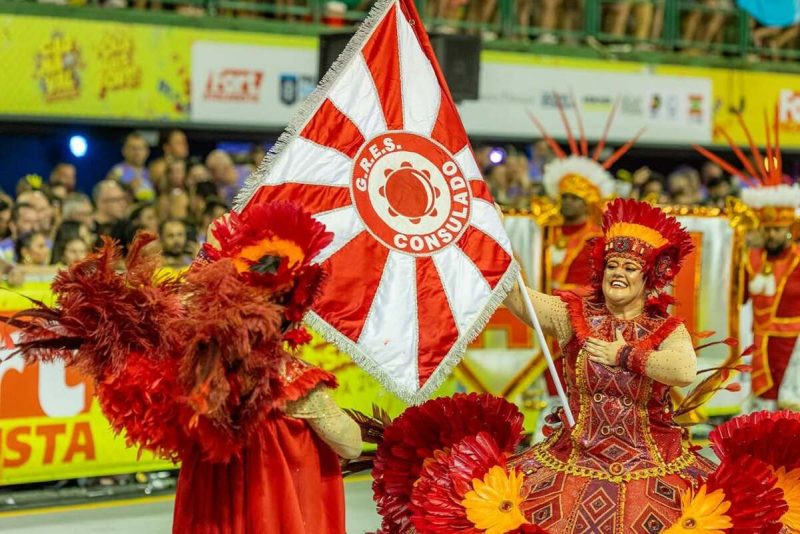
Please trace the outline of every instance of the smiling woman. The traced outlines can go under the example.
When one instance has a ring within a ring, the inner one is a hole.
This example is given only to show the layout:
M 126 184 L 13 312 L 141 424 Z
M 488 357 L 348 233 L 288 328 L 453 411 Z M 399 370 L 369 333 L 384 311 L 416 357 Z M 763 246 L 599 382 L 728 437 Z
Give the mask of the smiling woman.
M 592 243 L 593 284 L 587 297 L 565 292 L 552 296 L 528 290 L 545 333 L 556 338 L 564 353 L 566 390 L 572 411 L 578 415 L 575 427 L 569 427 L 562 409 L 549 416 L 549 438 L 508 462 L 524 474 L 526 500 L 521 506 L 526 517 L 553 534 L 599 531 L 617 534 L 624 532 L 661 532 L 680 517 L 680 493 L 695 486 L 714 466 L 693 452 L 681 429 L 673 420 L 669 387 L 688 385 L 696 375 L 696 358 L 690 336 L 681 320 L 666 313 L 670 298 L 661 292 L 677 275 L 681 262 L 693 248 L 688 234 L 675 220 L 649 204 L 617 199 L 607 207 L 603 220 L 603 236 Z M 529 322 L 518 290 L 505 303 L 522 321 Z

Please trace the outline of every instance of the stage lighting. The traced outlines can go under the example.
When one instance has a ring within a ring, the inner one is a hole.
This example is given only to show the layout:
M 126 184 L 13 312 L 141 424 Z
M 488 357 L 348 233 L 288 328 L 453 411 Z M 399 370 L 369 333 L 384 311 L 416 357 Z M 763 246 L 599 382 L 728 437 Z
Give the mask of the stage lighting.
M 489 153 L 488 157 L 490 162 L 494 165 L 498 165 L 504 162 L 506 158 L 506 153 L 504 149 L 498 147 L 494 147 Z
M 77 158 L 81 158 L 85 156 L 87 152 L 88 148 L 88 143 L 85 137 L 78 135 L 74 135 L 69 140 L 69 147 L 71 152 L 73 156 Z

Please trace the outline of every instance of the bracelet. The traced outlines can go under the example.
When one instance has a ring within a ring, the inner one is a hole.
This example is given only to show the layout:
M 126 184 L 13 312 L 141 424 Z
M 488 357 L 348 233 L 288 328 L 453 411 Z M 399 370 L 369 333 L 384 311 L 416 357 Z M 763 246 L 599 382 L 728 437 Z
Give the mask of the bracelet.
M 646 364 L 652 351 L 641 349 L 635 349 L 631 351 L 629 359 L 629 370 L 642 375 L 646 375 Z
M 633 347 L 627 344 L 621 347 L 617 352 L 618 364 L 621 367 L 629 370 L 629 358 Z

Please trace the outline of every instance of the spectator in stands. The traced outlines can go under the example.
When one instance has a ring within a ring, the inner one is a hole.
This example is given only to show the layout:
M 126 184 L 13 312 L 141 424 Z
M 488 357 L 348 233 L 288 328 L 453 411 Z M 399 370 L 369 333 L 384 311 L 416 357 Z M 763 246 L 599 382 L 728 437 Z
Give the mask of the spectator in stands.
M 224 215 L 228 210 L 228 208 L 224 202 L 220 199 L 212 197 L 206 200 L 204 209 L 200 223 L 198 235 L 198 240 L 201 245 L 207 241 L 208 230 L 211 223 Z
M 71 221 L 67 221 L 62 223 L 57 229 L 53 243 L 52 259 L 51 264 L 56 265 L 67 266 L 76 261 L 84 258 L 89 253 L 89 244 L 94 242 L 95 239 L 90 230 L 87 226 L 77 222 Z
M 89 197 L 82 193 L 72 193 L 65 198 L 62 204 L 62 222 L 73 221 L 81 223 L 90 228 L 93 224 L 93 206 Z
M 630 0 L 618 0 L 608 3 L 604 21 L 604 32 L 609 34 L 614 38 L 620 39 L 628 35 L 631 30 L 636 41 L 647 41 L 660 35 L 663 24 L 663 0 L 634 1 Z M 642 43 L 638 43 L 638 48 L 647 47 Z
M 262 162 L 267 153 L 265 149 L 263 144 L 257 143 L 253 143 L 249 155 L 249 163 L 252 165 L 253 169 L 257 168 Z
M 217 186 L 222 197 L 229 205 L 232 204 L 234 197 L 244 183 L 251 170 L 248 166 L 236 166 L 227 152 L 218 149 L 210 152 L 206 159 L 206 165 L 211 175 L 212 180 Z
M 51 172 L 49 179 L 49 184 L 52 190 L 53 189 L 58 186 L 63 186 L 67 193 L 75 192 L 77 184 L 77 180 L 76 169 L 74 165 L 62 162 L 56 165 Z
M 166 177 L 169 164 L 176 161 L 186 162 L 189 156 L 189 146 L 187 138 L 184 132 L 178 129 L 173 129 L 162 134 L 160 141 L 160 145 L 163 152 L 163 156 L 153 161 L 150 166 L 150 175 L 152 182 L 156 185 L 162 184 Z
M 41 190 L 46 186 L 42 177 L 37 174 L 29 174 L 19 179 L 16 185 L 15 192 L 17 197 L 22 194 L 28 192 Z
M 172 190 L 158 197 L 158 209 L 159 217 L 162 221 L 168 219 L 176 219 L 185 220 L 190 217 L 190 211 L 191 201 L 190 196 L 184 189 L 172 189 Z
M 703 0 L 698 4 L 707 9 L 698 9 L 690 10 L 685 18 L 683 33 L 682 37 L 689 47 L 699 44 L 706 48 L 713 42 L 720 40 L 723 36 L 723 27 L 727 18 L 734 10 L 733 0 Z
M 134 132 L 127 135 L 124 141 L 122 152 L 124 161 L 116 165 L 109 171 L 107 179 L 116 180 L 128 186 L 137 200 L 144 201 L 155 199 L 155 191 L 146 164 L 150 151 L 146 140 L 139 132 Z
M 56 212 L 48 196 L 42 190 L 28 190 L 17 195 L 17 203 L 27 204 L 33 207 L 39 217 L 39 221 L 38 229 L 48 233 L 52 231 L 56 222 Z
M 196 161 L 191 163 L 186 177 L 186 184 L 189 189 L 193 188 L 198 184 L 204 182 L 212 182 L 212 177 L 208 168 L 202 163 Z
M 692 205 L 698 203 L 700 199 L 697 189 L 699 186 L 699 175 L 696 170 L 685 166 L 679 168 L 669 175 L 667 182 L 667 188 L 672 203 L 683 205 Z
M 654 201 L 659 204 L 667 204 L 670 202 L 670 198 L 666 193 L 664 186 L 664 178 L 660 173 L 650 172 L 647 179 L 640 187 L 638 196 L 640 200 Z
M 45 266 L 49 265 L 51 252 L 50 242 L 47 234 L 41 231 L 36 231 L 23 234 L 16 240 L 16 254 L 21 265 L 32 266 Z
M 11 218 L 9 225 L 9 236 L 0 242 L 0 259 L 9 264 L 17 263 L 18 258 L 17 253 L 16 242 L 21 236 L 39 231 L 40 219 L 34 207 L 29 204 L 18 202 L 13 206 Z
M 93 197 L 96 208 L 93 223 L 93 233 L 98 236 L 107 235 L 113 236 L 115 227 L 119 223 L 125 219 L 128 207 L 128 195 L 121 185 L 117 182 L 113 180 L 104 180 L 97 183 L 93 190 Z
M 4 239 L 10 236 L 11 232 L 10 227 L 10 223 L 12 215 L 13 205 L 13 201 L 6 195 L 0 195 L 0 239 Z
M 186 224 L 182 221 L 177 219 L 167 219 L 161 223 L 159 233 L 160 241 L 162 248 L 162 255 L 166 266 L 177 269 L 181 269 L 190 265 L 192 258 L 187 252 L 187 244 L 188 244 Z
M 549 146 L 545 140 L 539 140 L 531 145 L 530 152 L 530 156 L 528 168 L 528 173 L 529 177 L 532 181 L 539 182 L 542 180 L 544 171 L 544 166 L 553 159 L 553 155 Z
M 135 206 L 131 212 L 130 217 L 131 222 L 135 231 L 142 230 L 156 234 L 158 234 L 159 228 L 159 222 L 157 212 L 153 203 L 145 203 Z
M 708 196 L 704 203 L 705 205 L 714 207 L 723 208 L 726 206 L 727 198 L 736 194 L 729 176 L 723 176 L 712 178 L 705 184 L 708 190 Z

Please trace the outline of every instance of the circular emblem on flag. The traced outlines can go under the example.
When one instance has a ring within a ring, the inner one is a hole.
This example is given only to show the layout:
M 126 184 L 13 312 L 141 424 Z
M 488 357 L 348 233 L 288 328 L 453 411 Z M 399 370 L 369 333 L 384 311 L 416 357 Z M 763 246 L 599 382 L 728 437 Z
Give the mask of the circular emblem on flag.
M 469 224 L 471 208 L 471 192 L 463 173 L 452 155 L 443 146 L 428 138 L 408 132 L 394 131 L 375 136 L 364 144 L 355 156 L 351 182 L 351 190 L 356 210 L 371 234 L 388 248 L 413 255 L 424 256 L 432 254 L 457 241 Z

